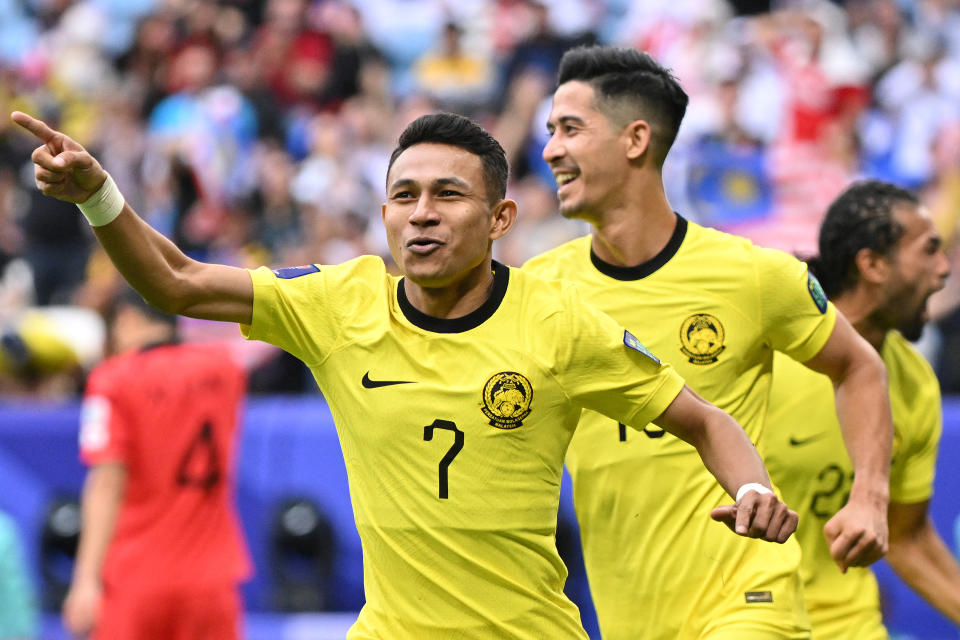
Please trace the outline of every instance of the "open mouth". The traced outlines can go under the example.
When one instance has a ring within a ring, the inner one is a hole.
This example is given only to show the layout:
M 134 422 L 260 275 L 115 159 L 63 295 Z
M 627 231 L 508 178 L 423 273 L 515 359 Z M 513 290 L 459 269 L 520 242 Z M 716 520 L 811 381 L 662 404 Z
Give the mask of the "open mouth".
M 444 243 L 436 239 L 424 237 L 418 237 L 410 240 L 406 243 L 406 248 L 413 253 L 420 255 L 425 255 L 434 251 L 445 244 Z
M 578 173 L 570 171 L 556 171 L 554 176 L 558 186 L 558 192 L 562 192 L 569 184 L 573 182 L 579 177 Z

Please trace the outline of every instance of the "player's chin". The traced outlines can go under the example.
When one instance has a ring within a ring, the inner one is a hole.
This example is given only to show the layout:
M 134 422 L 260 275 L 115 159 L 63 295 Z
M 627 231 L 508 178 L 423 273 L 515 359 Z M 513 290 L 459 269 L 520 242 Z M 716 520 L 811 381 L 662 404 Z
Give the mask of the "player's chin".
M 449 271 L 444 265 L 422 260 L 407 260 L 404 265 L 404 276 L 422 288 L 436 288 L 446 286 L 451 279 Z

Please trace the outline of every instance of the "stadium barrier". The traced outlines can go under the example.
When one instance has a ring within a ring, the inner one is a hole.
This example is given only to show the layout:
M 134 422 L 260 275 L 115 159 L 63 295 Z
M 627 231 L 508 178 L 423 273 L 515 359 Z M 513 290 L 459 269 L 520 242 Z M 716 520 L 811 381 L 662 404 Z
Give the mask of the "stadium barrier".
M 352 515 L 343 461 L 329 409 L 322 397 L 274 396 L 252 398 L 246 405 L 237 462 L 237 506 L 257 572 L 242 590 L 248 612 L 273 616 L 272 612 L 306 610 L 357 611 L 363 603 L 361 550 Z M 77 458 L 78 403 L 39 405 L 0 401 L 0 509 L 11 515 L 19 525 L 35 583 L 42 588 L 41 602 L 52 613 L 70 572 L 57 533 L 70 536 L 69 510 L 57 509 L 80 495 L 84 471 Z M 931 513 L 939 532 L 956 549 L 960 539 L 960 467 L 955 461 L 960 455 L 960 398 L 944 399 L 944 426 Z M 913 593 L 881 562 L 878 569 L 891 630 L 917 640 L 957 639 L 957 629 Z M 568 481 L 563 484 L 558 543 L 571 569 L 566 591 L 581 605 L 585 626 L 595 634 L 595 622 L 578 547 Z M 60 513 L 57 523 L 50 520 L 53 512 Z

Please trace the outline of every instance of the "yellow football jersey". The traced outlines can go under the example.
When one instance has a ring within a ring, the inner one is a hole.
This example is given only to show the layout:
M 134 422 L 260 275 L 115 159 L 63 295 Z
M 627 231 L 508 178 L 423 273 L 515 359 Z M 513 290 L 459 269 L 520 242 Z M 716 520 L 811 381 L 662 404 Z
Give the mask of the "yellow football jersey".
M 808 625 L 799 592 L 799 547 L 793 539 L 780 546 L 737 536 L 708 516 L 711 509 L 731 500 L 702 464 L 694 448 L 651 425 L 636 433 L 598 413 L 585 411 L 566 458 L 571 475 L 589 582 L 604 639 L 699 638 L 728 627 L 765 630 L 779 637 L 804 637 Z M 802 361 L 821 350 L 833 328 L 836 312 L 801 262 L 784 253 L 757 247 L 745 240 L 691 223 L 678 216 L 677 228 L 665 249 L 649 262 L 629 269 L 606 264 L 592 253 L 588 235 L 532 259 L 524 268 L 549 278 L 563 278 L 576 282 L 582 296 L 639 336 L 658 356 L 674 365 L 694 391 L 732 415 L 756 443 L 765 419 L 773 350 L 781 350 Z
M 615 420 L 642 425 L 661 414 L 683 388 L 683 380 L 607 316 L 582 303 L 572 287 L 561 287 L 496 263 L 492 297 L 476 311 L 459 319 L 438 319 L 420 313 L 407 301 L 401 280 L 387 274 L 380 258 L 364 257 L 337 266 L 253 271 L 254 303 L 252 325 L 241 327 L 246 337 L 277 344 L 306 363 L 329 402 L 344 454 L 354 512 L 363 547 L 366 603 L 348 638 L 419 639 L 437 638 L 532 639 L 585 638 L 576 607 L 562 593 L 567 572 L 555 548 L 555 533 L 563 459 L 582 407 L 601 408 Z
M 806 600 L 815 638 L 846 639 L 887 638 L 880 616 L 878 587 L 872 572 L 866 568 L 851 568 L 843 575 L 831 558 L 822 527 L 847 501 L 853 478 L 853 467 L 845 450 L 836 415 L 831 380 L 779 355 L 774 360 L 774 374 L 767 428 L 759 445 L 770 472 L 788 503 L 801 515 L 797 535 L 803 551 L 802 572 Z M 880 354 L 887 367 L 894 430 L 893 455 L 890 477 L 890 501 L 908 504 L 927 500 L 931 495 L 941 424 L 939 383 L 927 361 L 895 330 L 887 334 Z

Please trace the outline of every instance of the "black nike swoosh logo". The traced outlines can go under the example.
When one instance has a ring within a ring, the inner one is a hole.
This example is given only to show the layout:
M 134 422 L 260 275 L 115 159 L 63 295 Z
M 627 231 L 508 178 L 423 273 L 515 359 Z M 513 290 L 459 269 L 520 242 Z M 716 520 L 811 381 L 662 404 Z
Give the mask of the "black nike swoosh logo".
M 826 435 L 826 433 L 820 433 L 804 438 L 798 438 L 791 436 L 789 439 L 789 444 L 792 446 L 800 446 L 814 441 L 820 439 Z
M 363 387 L 369 389 L 402 384 L 409 384 L 415 381 L 404 381 L 382 380 L 371 380 L 369 377 L 369 372 L 366 372 L 363 377 L 361 382 Z

